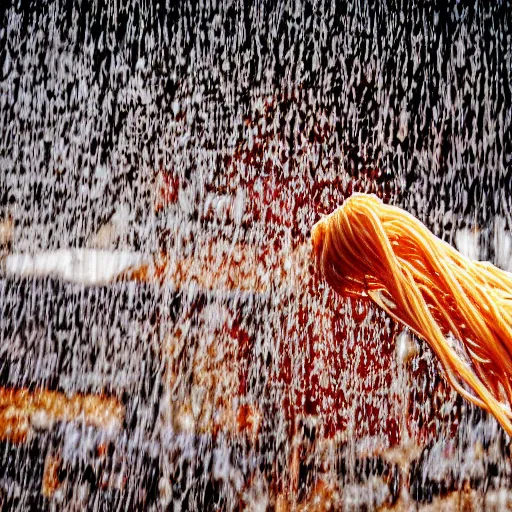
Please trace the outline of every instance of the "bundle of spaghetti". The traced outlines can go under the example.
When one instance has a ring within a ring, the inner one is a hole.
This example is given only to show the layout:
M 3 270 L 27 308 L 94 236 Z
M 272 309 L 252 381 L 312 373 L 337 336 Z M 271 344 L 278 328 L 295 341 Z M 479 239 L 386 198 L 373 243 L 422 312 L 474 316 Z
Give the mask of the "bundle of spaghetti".
M 374 195 L 354 194 L 339 208 L 319 221 L 312 229 L 312 242 L 317 264 L 327 282 L 340 294 L 359 298 L 368 297 L 397 321 L 408 327 L 418 336 L 428 342 L 439 359 L 449 383 L 466 399 L 493 414 L 508 434 L 512 434 L 512 274 L 501 270 L 489 263 L 472 261 L 433 234 L 416 218 L 397 207 L 384 204 Z

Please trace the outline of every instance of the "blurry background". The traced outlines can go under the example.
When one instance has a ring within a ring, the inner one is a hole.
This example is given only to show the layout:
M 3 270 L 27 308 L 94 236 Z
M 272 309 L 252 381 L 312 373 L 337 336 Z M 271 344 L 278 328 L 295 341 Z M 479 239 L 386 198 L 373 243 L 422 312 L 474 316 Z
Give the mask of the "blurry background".
M 368 304 L 338 299 L 316 276 L 309 255 L 309 231 L 314 222 L 354 192 L 370 192 L 413 213 L 435 233 L 466 254 L 512 271 L 511 4 L 420 3 L 283 1 L 277 2 L 207 1 L 161 2 L 12 2 L 0 7 L 0 501 L 5 510 L 83 509 L 174 510 L 318 510 L 447 509 L 503 510 L 512 503 L 509 441 L 495 421 L 449 392 L 427 347 Z

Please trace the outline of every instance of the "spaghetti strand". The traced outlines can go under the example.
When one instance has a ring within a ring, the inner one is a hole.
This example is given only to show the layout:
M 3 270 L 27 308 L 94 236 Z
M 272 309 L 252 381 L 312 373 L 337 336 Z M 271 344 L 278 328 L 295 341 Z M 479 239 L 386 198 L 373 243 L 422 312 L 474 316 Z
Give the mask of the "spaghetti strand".
M 512 384 L 512 275 L 486 262 L 474 262 L 434 235 L 418 220 L 400 208 L 383 204 L 375 195 L 355 194 L 339 208 L 316 224 L 312 230 L 312 242 L 317 265 L 328 283 L 340 294 L 361 297 L 369 297 L 392 317 L 409 328 L 429 344 L 440 361 L 450 385 L 467 400 L 492 413 L 508 434 L 512 436 Z M 462 346 L 462 358 L 448 340 L 451 334 Z

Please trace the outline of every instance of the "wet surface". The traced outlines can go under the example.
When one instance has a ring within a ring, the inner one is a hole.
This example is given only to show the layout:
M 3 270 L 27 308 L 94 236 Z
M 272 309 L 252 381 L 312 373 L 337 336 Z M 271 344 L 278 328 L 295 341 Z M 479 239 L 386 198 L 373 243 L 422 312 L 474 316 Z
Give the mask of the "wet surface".
M 354 2 L 345 7 L 329 2 L 160 2 L 120 4 L 22 1 L 0 10 L 0 503 L 4 510 L 316 510 L 440 509 L 469 503 L 476 510 L 504 510 L 510 503 L 510 442 L 495 421 L 466 403 L 448 388 L 427 345 L 403 331 L 372 305 L 338 298 L 314 273 L 308 241 L 311 225 L 355 192 L 371 192 L 419 217 L 433 232 L 468 255 L 509 269 L 512 261 L 511 86 L 510 5 L 403 5 L 395 11 L 384 3 Z M 111 422 L 98 419 L 102 410 L 116 411 Z M 102 403 L 92 421 L 87 404 Z

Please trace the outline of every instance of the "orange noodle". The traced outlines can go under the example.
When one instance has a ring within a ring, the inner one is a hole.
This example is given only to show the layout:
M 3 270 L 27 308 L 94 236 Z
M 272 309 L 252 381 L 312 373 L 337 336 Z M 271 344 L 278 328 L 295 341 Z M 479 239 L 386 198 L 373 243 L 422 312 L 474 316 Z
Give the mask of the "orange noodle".
M 369 297 L 393 318 L 411 329 L 415 334 L 429 343 L 442 364 L 448 381 L 467 400 L 492 413 L 508 434 L 512 436 L 512 384 L 512 274 L 501 270 L 489 263 L 472 261 L 432 234 L 422 223 L 400 208 L 384 204 L 374 195 L 357 194 L 352 196 L 339 208 L 316 224 L 312 230 L 312 242 L 317 264 L 328 283 L 341 295 L 356 297 Z

